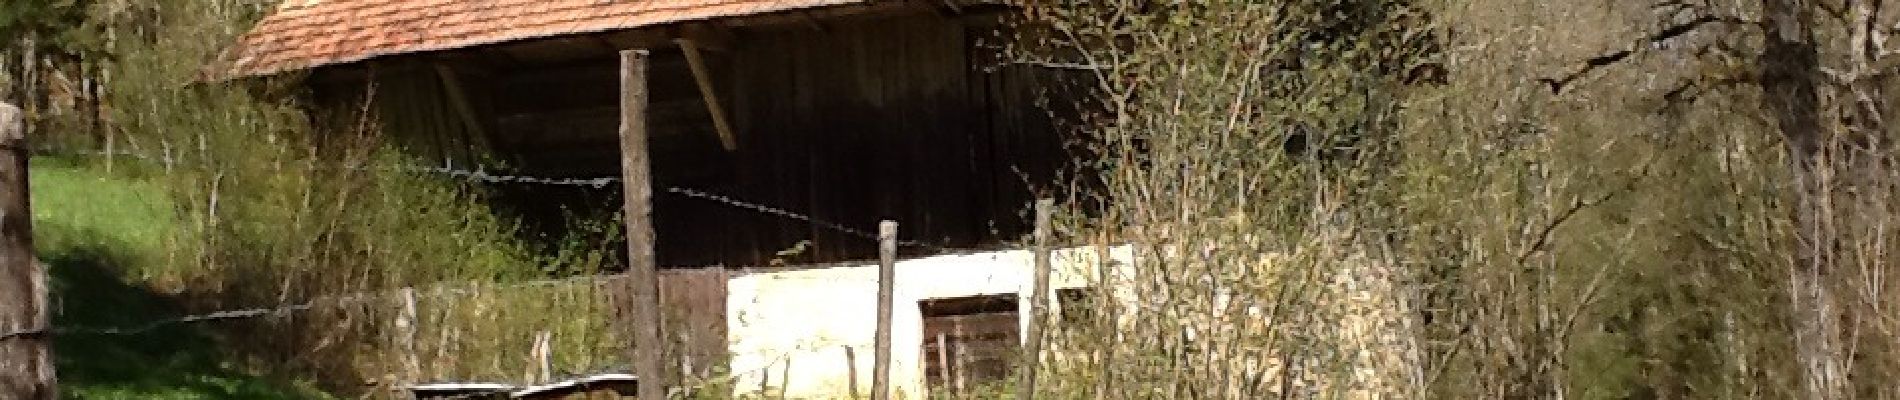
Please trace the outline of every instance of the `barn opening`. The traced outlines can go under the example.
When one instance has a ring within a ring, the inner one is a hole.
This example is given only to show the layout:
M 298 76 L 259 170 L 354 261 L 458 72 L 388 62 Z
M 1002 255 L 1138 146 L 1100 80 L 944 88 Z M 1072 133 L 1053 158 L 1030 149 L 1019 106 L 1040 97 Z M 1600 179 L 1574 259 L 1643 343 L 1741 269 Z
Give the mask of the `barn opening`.
M 748 16 L 698 23 L 549 38 L 389 58 L 322 68 L 313 73 L 319 97 L 341 109 L 364 99 L 370 86 L 386 133 L 431 163 L 501 175 L 580 180 L 618 176 L 619 48 L 645 48 L 651 51 L 648 118 L 657 255 L 662 266 L 805 264 L 872 258 L 876 245 L 867 235 L 883 218 L 900 221 L 908 252 L 998 248 L 1026 232 L 1028 204 L 1040 194 L 1054 193 L 1075 152 L 1047 105 L 1059 73 L 1010 63 L 999 54 L 1001 9 L 965 8 L 954 14 L 915 5 L 864 5 L 790 15 Z M 618 186 L 555 185 L 511 181 L 489 183 L 497 208 L 520 218 L 529 235 L 556 241 L 566 236 L 577 217 L 604 220 L 619 210 Z
M 923 300 L 917 303 L 922 317 L 923 343 L 921 347 L 926 386 L 932 395 L 970 395 L 987 385 L 1004 381 L 1010 377 L 1015 360 L 1019 353 L 1021 321 L 1017 294 L 1009 293 Z

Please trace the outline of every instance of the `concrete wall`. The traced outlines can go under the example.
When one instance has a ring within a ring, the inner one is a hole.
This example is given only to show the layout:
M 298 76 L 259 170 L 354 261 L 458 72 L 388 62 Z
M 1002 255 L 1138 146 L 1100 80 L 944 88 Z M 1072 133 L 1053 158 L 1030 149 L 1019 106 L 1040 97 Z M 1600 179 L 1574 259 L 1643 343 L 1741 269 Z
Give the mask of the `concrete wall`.
M 853 350 L 859 393 L 868 393 L 870 387 L 876 308 L 877 268 L 874 262 L 826 268 L 754 273 L 732 278 L 729 283 L 728 318 L 732 369 L 739 392 L 753 392 L 767 385 L 793 398 L 840 398 L 849 396 L 850 366 L 847 362 L 847 346 Z M 894 399 L 924 399 L 925 391 L 921 356 L 922 320 L 918 305 L 919 300 L 993 294 L 1016 294 L 1025 312 L 1032 279 L 1032 254 L 1026 250 L 938 256 L 901 261 L 896 266 L 891 370 Z M 1055 251 L 1051 286 L 1055 289 L 1086 287 L 1097 267 L 1098 252 L 1091 247 Z M 1109 259 L 1128 265 L 1133 253 L 1127 246 L 1109 249 Z

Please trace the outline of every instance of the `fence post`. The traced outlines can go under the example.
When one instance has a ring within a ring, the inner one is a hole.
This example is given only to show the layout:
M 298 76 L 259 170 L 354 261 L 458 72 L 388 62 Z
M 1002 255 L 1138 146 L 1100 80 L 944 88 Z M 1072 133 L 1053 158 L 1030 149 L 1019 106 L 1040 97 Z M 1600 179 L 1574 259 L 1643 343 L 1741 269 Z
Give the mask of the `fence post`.
M 541 330 L 536 333 L 532 346 L 532 354 L 537 370 L 534 382 L 540 383 L 552 381 L 552 332 L 547 330 Z
M 887 400 L 890 396 L 891 322 L 893 309 L 894 275 L 894 266 L 896 255 L 896 241 L 898 225 L 896 221 L 884 220 L 879 225 L 879 242 L 880 260 L 878 273 L 877 318 L 875 335 L 872 395 L 873 400 Z
M 854 348 L 848 345 L 843 347 L 847 366 L 849 398 L 855 399 L 860 398 L 861 393 L 859 389 L 859 385 L 858 370 L 855 363 L 856 357 Z
M 1041 199 L 1036 202 L 1034 228 L 1034 265 L 1032 290 L 1030 301 L 1027 341 L 1021 364 L 1021 378 L 1018 389 L 1018 399 L 1029 399 L 1034 397 L 1036 380 L 1045 329 L 1051 271 L 1050 248 L 1051 225 L 1054 203 L 1052 199 Z
M 413 287 L 404 287 L 400 293 L 403 303 L 396 322 L 398 346 L 401 353 L 403 369 L 403 376 L 407 383 L 417 383 L 421 378 L 421 368 L 415 341 L 419 332 L 419 323 L 416 298 Z
M 654 232 L 651 219 L 651 190 L 647 124 L 648 82 L 648 50 L 637 49 L 620 51 L 621 107 L 619 132 L 620 136 L 624 216 L 628 249 L 628 274 L 631 282 L 633 358 L 634 371 L 638 381 L 638 397 L 643 400 L 660 400 L 666 398 L 669 385 L 663 358 L 665 353 L 659 299 L 658 277 L 654 252 Z
M 19 108 L 0 102 L 0 335 L 20 331 L 50 329 L 45 270 L 38 262 L 33 252 L 30 204 L 28 192 L 28 154 L 24 118 Z M 0 398 L 36 400 L 55 398 L 57 386 L 51 361 L 50 334 L 42 331 L 11 337 L 0 337 Z
M 1095 292 L 1097 312 L 1094 323 L 1099 332 L 1115 332 L 1117 314 L 1113 311 L 1121 306 L 1117 296 L 1113 256 L 1109 246 L 1111 235 L 1105 230 L 1097 236 L 1094 248 L 1096 254 L 1097 280 Z M 1098 398 L 1106 397 L 1113 387 L 1113 363 L 1115 354 L 1112 346 L 1096 346 L 1099 369 L 1095 394 Z M 1102 338 L 1113 344 L 1117 337 Z

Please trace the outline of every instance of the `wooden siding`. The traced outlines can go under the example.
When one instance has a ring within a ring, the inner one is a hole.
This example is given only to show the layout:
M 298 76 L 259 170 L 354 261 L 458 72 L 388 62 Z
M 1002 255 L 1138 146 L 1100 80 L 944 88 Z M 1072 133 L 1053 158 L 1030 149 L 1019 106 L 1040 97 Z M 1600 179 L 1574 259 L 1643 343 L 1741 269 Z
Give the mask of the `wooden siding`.
M 666 269 L 660 272 L 660 294 L 665 326 L 662 333 L 670 344 L 666 358 L 669 362 L 668 369 L 674 376 L 673 382 L 692 381 L 684 378 L 711 379 L 726 366 L 728 341 L 727 312 L 728 285 L 731 275 L 723 268 Z M 608 304 L 615 304 L 614 321 L 621 333 L 629 331 L 633 313 L 624 306 L 631 303 L 626 285 L 615 285 L 606 293 Z

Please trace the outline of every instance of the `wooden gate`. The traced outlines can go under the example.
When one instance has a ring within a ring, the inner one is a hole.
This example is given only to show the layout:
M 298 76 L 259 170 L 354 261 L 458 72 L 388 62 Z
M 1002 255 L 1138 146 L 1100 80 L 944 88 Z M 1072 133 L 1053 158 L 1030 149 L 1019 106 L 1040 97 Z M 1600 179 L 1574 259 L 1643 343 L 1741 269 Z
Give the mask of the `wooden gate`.
M 924 341 L 922 349 L 926 381 L 933 395 L 969 395 L 981 385 L 1007 380 L 1021 343 L 1017 296 L 1013 293 L 924 300 L 918 303 L 922 313 Z

